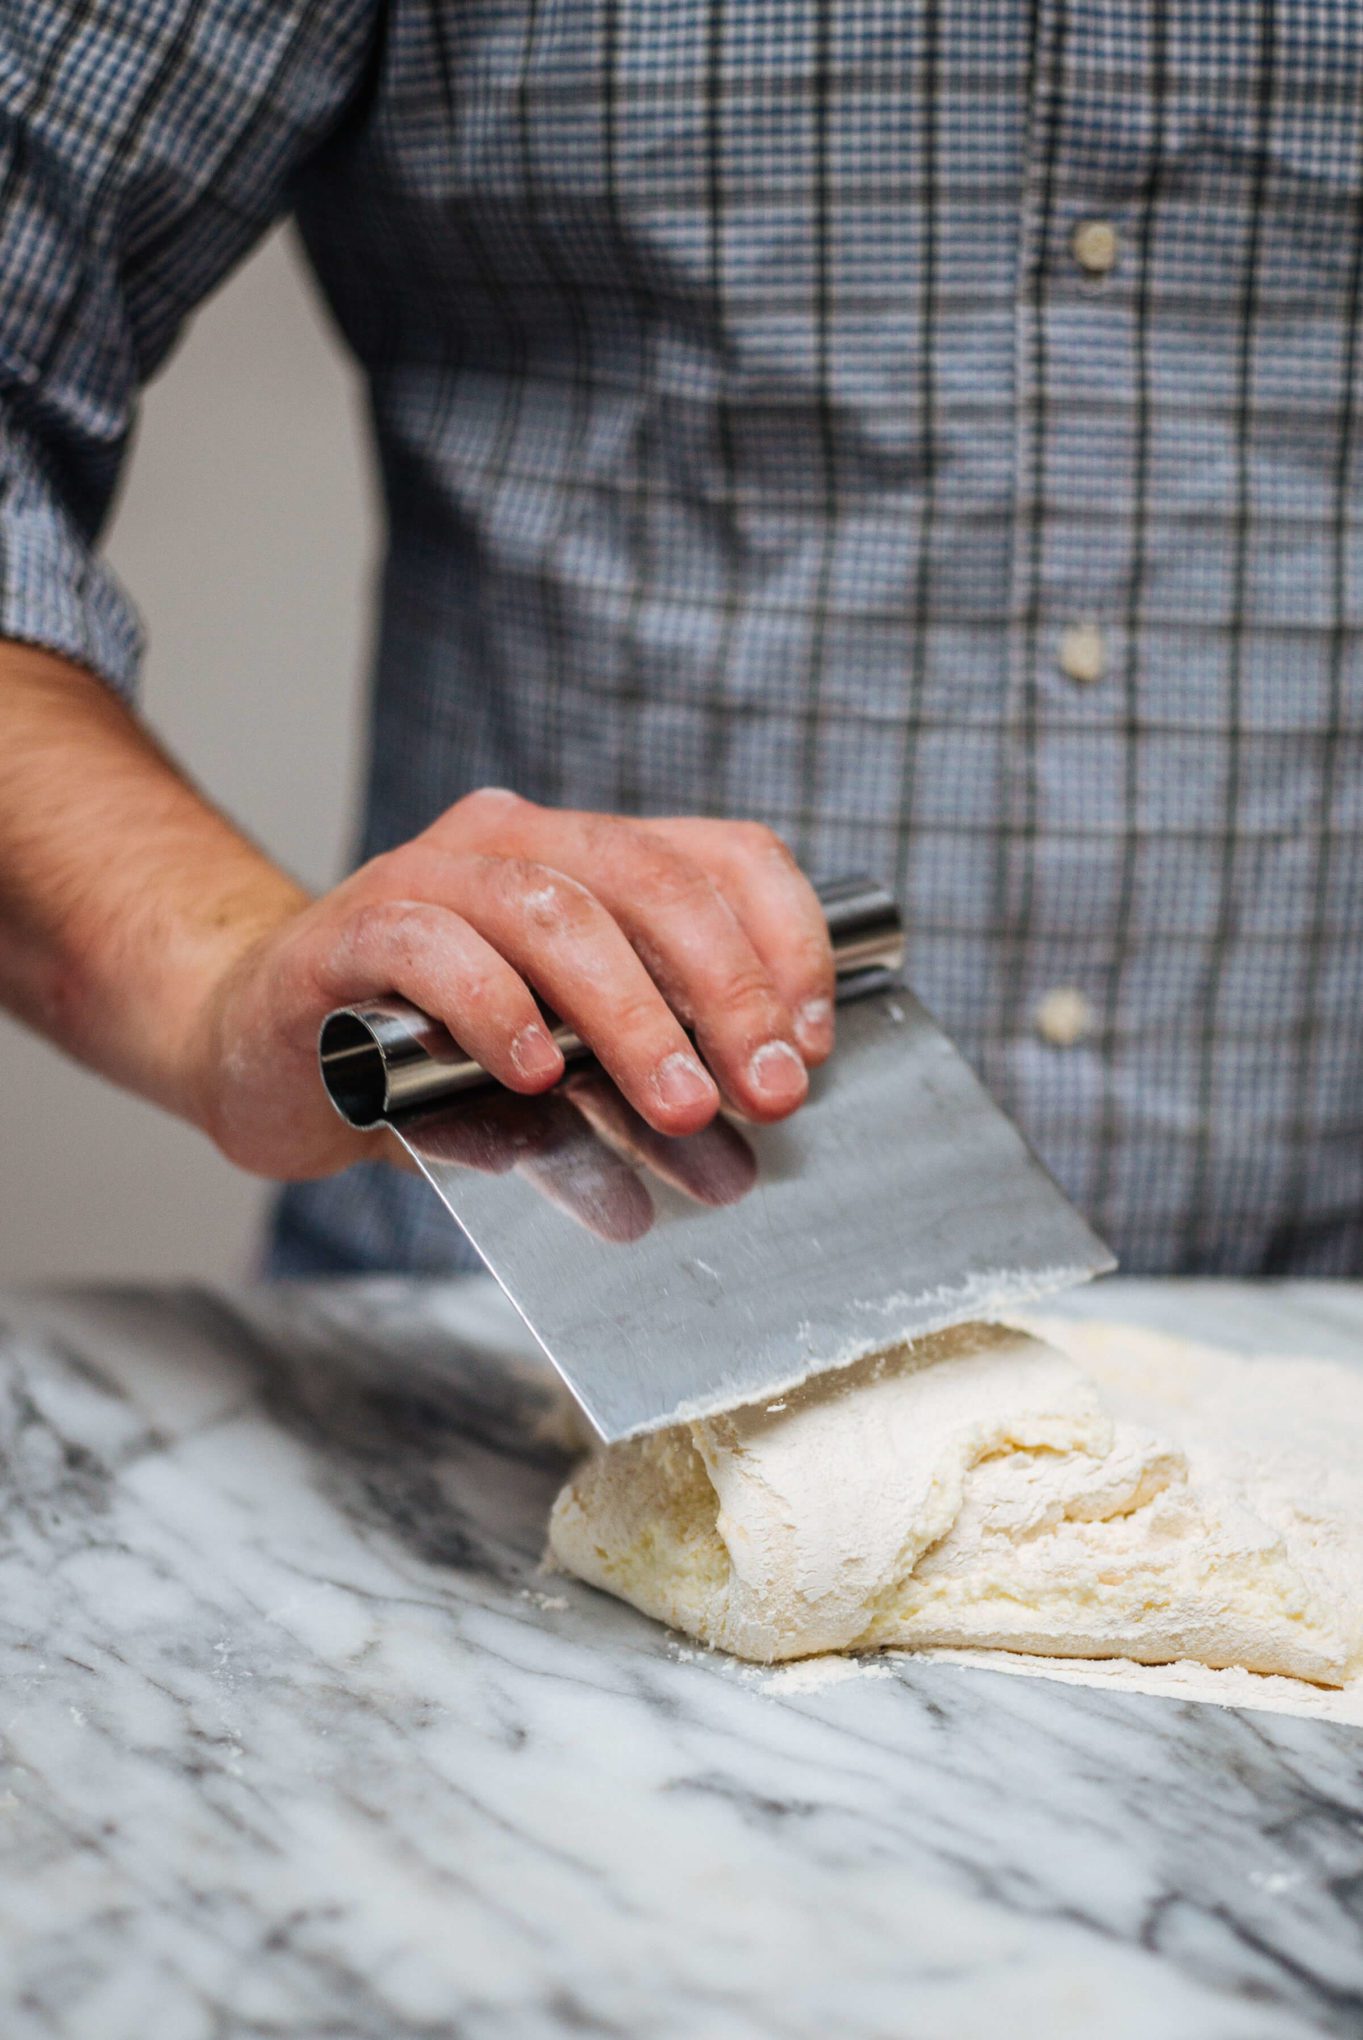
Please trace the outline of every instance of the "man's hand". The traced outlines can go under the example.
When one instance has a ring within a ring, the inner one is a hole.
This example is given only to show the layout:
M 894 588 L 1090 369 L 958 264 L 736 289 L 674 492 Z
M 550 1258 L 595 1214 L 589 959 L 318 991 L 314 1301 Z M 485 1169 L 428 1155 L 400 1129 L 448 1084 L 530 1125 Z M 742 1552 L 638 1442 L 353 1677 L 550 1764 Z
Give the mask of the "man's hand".
M 775 1120 L 795 1109 L 807 1093 L 806 1065 L 823 1060 L 832 1045 L 833 965 L 819 901 L 777 838 L 757 825 L 687 819 L 647 822 L 540 808 L 497 789 L 464 798 L 417 839 L 374 862 L 255 941 L 208 990 L 195 1047 L 197 1115 L 230 1159 L 271 1177 L 322 1174 L 354 1157 L 354 1137 L 336 1121 L 320 1090 L 314 1057 L 318 1025 L 330 1007 L 395 992 L 442 1021 L 464 1050 L 514 1092 L 535 1093 L 557 1082 L 564 1064 L 542 1021 L 535 993 L 577 1030 L 648 1124 L 664 1134 L 691 1134 L 713 1118 L 722 1097 L 754 1121 Z M 693 1029 L 705 1063 L 695 1054 L 682 1023 Z
M 641 821 L 544 809 L 497 790 L 469 795 L 419 836 L 313 901 L 190 785 L 137 720 L 86 673 L 44 652 L 0 644 L 6 743 L 0 754 L 0 1001 L 90 1066 L 202 1126 L 240 1166 L 278 1178 L 326 1175 L 377 1148 L 342 1124 L 325 1098 L 314 1059 L 318 1026 L 330 1008 L 392 991 L 430 1012 L 504 1085 L 525 1094 L 553 1085 L 563 1065 L 542 1024 L 536 993 L 583 1036 L 648 1125 L 669 1135 L 704 1127 L 724 1099 L 754 1121 L 782 1118 L 806 1096 L 806 1070 L 832 1048 L 834 970 L 820 906 L 783 845 L 759 825 L 691 819 Z

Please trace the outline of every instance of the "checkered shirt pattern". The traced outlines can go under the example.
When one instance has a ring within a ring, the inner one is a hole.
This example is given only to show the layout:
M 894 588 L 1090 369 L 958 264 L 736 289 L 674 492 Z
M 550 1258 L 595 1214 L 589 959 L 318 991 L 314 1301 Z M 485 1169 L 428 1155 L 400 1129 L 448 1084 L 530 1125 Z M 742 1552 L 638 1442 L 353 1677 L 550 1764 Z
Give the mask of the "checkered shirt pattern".
M 292 209 L 338 323 L 367 374 L 389 518 L 365 851 L 395 843 L 480 782 L 582 807 L 762 815 L 817 874 L 859 867 L 893 879 L 908 910 L 911 979 L 1133 1271 L 1363 1273 L 1363 358 L 1363 11 L 1344 0 L 375 0 L 36 0 L 0 25 L 0 629 L 69 652 L 126 690 L 137 667 L 136 617 L 94 551 L 144 381 L 193 307 L 275 216 Z M 449 1268 L 457 1235 L 421 1186 L 375 1167 L 286 1195 L 275 1266 Z M 1101 630 L 1101 671 L 1074 678 L 1061 639 L 1083 621 Z M 1112 225 L 1115 262 L 1085 266 L 1078 224 Z M 1072 988 L 1070 1040 L 1036 1022 L 1055 988 Z

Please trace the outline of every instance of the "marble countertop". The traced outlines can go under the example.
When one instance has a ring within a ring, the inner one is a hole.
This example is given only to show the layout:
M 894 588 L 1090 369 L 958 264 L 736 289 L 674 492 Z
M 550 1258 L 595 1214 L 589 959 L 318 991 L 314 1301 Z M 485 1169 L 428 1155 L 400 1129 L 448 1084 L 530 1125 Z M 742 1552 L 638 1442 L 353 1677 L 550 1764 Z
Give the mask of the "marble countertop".
M 489 1284 L 360 1283 L 221 1293 L 124 1289 L 0 1297 L 0 1859 L 0 2033 L 79 2040 L 422 2040 L 568 2034 L 934 2040 L 1268 2040 L 1363 2033 L 1363 1732 L 1335 1725 L 902 1660 L 809 1689 L 682 1646 L 632 1610 L 538 1570 L 546 1513 L 566 1463 L 564 1406 Z M 1109 1283 L 1074 1304 L 1266 1350 L 1363 1354 L 1363 1288 Z

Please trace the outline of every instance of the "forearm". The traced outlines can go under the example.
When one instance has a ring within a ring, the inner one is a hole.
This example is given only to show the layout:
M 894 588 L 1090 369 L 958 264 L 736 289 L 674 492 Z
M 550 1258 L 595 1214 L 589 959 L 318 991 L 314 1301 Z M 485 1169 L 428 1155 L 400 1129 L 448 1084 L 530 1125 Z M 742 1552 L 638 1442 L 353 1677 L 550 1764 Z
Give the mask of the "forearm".
M 26 646 L 3 642 L 0 655 L 0 1003 L 75 1057 L 132 1090 L 192 1120 L 202 1119 L 189 1047 L 207 992 L 260 936 L 297 913 L 307 897 L 191 785 L 138 721 L 94 678 L 62 659 Z
M 0 643 L 0 1002 L 92 1068 L 199 1125 L 235 1163 L 269 1177 L 323 1175 L 382 1149 L 341 1123 L 316 1078 L 317 1029 L 330 1007 L 395 993 L 441 1019 L 464 1049 L 510 1089 L 533 1094 L 563 1073 L 535 994 L 571 1022 L 645 1121 L 661 1134 L 691 1134 L 710 1121 L 725 1095 L 746 1117 L 769 1121 L 794 1110 L 807 1092 L 806 1066 L 831 1050 L 833 964 L 819 901 L 779 841 L 757 825 L 679 818 L 648 822 L 544 809 L 498 789 L 467 795 L 410 841 L 374 859 L 314 902 L 218 813 L 99 682 L 54 656 Z M 707 1069 L 678 1015 L 689 1016 Z

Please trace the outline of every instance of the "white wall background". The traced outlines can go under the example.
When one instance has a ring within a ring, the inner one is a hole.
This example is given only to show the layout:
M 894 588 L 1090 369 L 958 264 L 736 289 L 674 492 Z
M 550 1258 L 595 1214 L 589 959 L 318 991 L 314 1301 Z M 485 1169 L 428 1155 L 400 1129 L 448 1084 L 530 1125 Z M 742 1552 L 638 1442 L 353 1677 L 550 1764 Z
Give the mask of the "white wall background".
M 349 832 L 355 790 L 359 712 L 377 538 L 355 381 L 313 298 L 290 237 L 276 235 L 202 313 L 146 399 L 141 429 L 107 551 L 140 606 L 151 636 L 143 705 L 161 735 L 221 802 L 305 882 L 323 884 L 336 872 Z M 238 1275 L 250 1269 L 267 1190 L 227 1165 L 192 1131 L 97 1082 L 0 1017 L 0 1283 L 86 1276 Z

